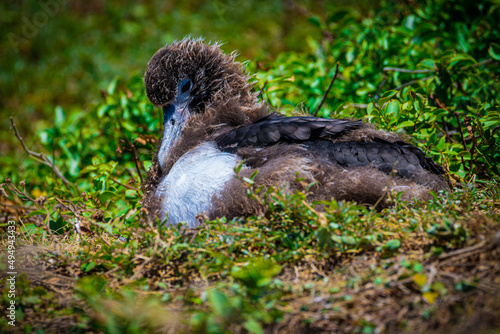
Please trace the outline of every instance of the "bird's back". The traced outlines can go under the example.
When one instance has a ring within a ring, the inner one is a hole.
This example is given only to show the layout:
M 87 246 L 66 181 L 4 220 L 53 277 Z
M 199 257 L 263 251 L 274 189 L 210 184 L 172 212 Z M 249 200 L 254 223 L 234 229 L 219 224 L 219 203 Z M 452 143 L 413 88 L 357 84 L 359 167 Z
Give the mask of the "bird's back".
M 305 146 L 311 158 L 336 165 L 343 168 L 348 168 L 366 166 L 374 167 L 384 172 L 411 179 L 414 175 L 425 171 L 429 173 L 439 175 L 444 173 L 442 167 L 436 164 L 418 148 L 393 136 L 389 141 L 386 132 L 373 132 L 373 128 L 359 120 L 339 119 L 327 119 L 312 117 L 288 117 L 272 114 L 249 125 L 237 128 L 216 138 L 216 142 L 221 149 L 225 151 L 236 153 L 247 147 L 255 147 L 266 149 L 273 145 L 284 144 L 301 144 Z

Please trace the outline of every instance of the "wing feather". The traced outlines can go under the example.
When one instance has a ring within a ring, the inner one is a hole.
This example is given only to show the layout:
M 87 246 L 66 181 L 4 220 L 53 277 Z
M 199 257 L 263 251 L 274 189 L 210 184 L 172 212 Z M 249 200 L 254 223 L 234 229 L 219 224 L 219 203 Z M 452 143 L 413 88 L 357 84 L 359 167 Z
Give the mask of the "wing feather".
M 313 117 L 287 117 L 276 114 L 272 114 L 261 118 L 252 124 L 237 128 L 217 138 L 216 141 L 220 148 L 231 147 L 235 147 L 258 146 L 262 147 L 274 144 L 280 142 L 302 142 L 310 140 L 325 139 L 330 139 L 338 137 L 348 132 L 356 129 L 363 125 L 362 121 L 355 121 L 343 119 L 325 119 Z
M 320 156 L 328 162 L 341 166 L 345 168 L 370 165 L 388 173 L 396 172 L 399 176 L 410 177 L 414 173 L 424 169 L 436 174 L 444 174 L 443 168 L 435 163 L 416 147 L 403 141 L 391 142 L 381 138 L 374 138 L 373 141 L 363 142 L 350 141 L 344 142 L 335 142 L 331 140 L 341 136 L 362 126 L 363 122 L 344 119 L 327 119 L 311 117 L 288 117 L 274 113 L 261 118 L 249 125 L 237 128 L 215 139 L 218 146 L 223 150 L 229 150 L 236 151 L 241 148 L 250 146 L 257 147 L 264 147 L 279 143 L 301 143 L 306 145 L 313 158 Z

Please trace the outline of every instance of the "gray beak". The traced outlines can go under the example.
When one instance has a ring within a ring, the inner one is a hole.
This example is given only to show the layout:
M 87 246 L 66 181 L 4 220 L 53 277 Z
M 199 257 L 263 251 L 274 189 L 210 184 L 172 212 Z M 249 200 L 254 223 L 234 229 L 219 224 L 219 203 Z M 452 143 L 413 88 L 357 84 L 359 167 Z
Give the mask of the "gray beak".
M 164 131 L 162 140 L 158 155 L 160 167 L 164 170 L 168 156 L 170 155 L 173 148 L 176 145 L 180 138 L 186 122 L 191 115 L 189 108 L 189 103 L 191 102 L 192 98 L 191 94 L 192 84 L 191 80 L 187 79 L 181 82 L 178 86 L 178 93 L 175 101 L 162 107 L 164 118 Z

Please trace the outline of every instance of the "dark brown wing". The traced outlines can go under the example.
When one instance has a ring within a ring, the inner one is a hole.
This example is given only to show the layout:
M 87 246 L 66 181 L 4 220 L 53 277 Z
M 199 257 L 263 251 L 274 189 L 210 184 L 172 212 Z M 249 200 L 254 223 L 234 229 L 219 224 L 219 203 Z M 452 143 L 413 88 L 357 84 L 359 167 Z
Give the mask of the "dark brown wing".
M 223 149 L 227 147 L 236 147 L 257 146 L 261 147 L 281 142 L 289 142 L 298 143 L 312 140 L 325 139 L 332 139 L 358 128 L 363 125 L 362 121 L 355 121 L 344 119 L 327 119 L 312 117 L 288 117 L 277 114 L 272 114 L 259 119 L 251 125 L 238 128 L 217 138 L 216 141 L 219 147 Z
M 371 165 L 388 174 L 393 172 L 397 175 L 408 178 L 412 178 L 416 174 L 423 170 L 427 170 L 437 175 L 444 174 L 443 168 L 436 164 L 419 149 L 410 144 L 400 141 L 393 143 L 375 137 L 375 140 L 370 142 L 332 142 L 323 140 L 304 143 L 308 149 L 313 153 L 316 158 L 321 159 L 328 163 L 332 163 L 345 168 Z
M 277 114 L 271 114 L 257 120 L 253 124 L 235 129 L 217 138 L 216 142 L 222 150 L 236 152 L 240 148 L 252 146 L 257 147 L 263 147 L 278 143 L 300 143 L 305 145 L 313 158 L 321 159 L 326 163 L 332 163 L 345 168 L 370 165 L 388 173 L 394 172 L 400 176 L 410 178 L 426 169 L 434 174 L 440 175 L 445 173 L 442 167 L 436 164 L 419 149 L 411 144 L 402 141 L 392 142 L 379 138 L 375 138 L 368 142 L 336 142 L 330 141 L 362 126 L 362 121 L 355 121 L 344 119 L 327 119 L 312 117 L 288 117 Z

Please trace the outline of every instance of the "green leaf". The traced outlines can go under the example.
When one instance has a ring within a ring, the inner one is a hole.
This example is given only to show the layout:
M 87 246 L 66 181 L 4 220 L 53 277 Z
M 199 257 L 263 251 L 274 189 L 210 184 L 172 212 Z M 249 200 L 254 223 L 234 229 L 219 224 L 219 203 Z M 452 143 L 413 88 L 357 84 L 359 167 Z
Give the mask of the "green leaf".
M 395 250 L 399 248 L 401 245 L 400 240 L 398 239 L 395 239 L 391 240 L 386 243 L 386 247 L 391 250 Z
M 357 243 L 355 239 L 353 237 L 349 236 L 342 236 L 341 240 L 342 240 L 343 243 L 350 245 L 355 245 Z
M 367 84 L 367 85 L 360 88 L 356 90 L 356 94 L 359 96 L 363 96 L 368 94 L 368 93 L 376 91 L 375 90 L 375 86 L 374 86 L 371 84 Z
M 399 113 L 400 107 L 400 103 L 396 100 L 390 100 L 387 104 L 385 109 L 385 113 L 390 115 L 397 116 Z
M 57 106 L 55 109 L 55 124 L 58 128 L 62 126 L 64 122 L 65 118 L 65 114 L 62 108 L 63 107 Z
M 109 199 L 119 197 L 117 194 L 111 191 L 105 191 L 100 194 L 99 195 L 99 200 L 103 203 L 107 202 Z
M 29 217 L 38 216 L 36 215 L 41 215 L 45 216 L 47 214 L 45 210 L 43 209 L 40 209 L 32 211 L 26 216 L 27 218 Z M 25 226 L 29 225 L 33 225 L 31 224 L 25 224 Z
M 379 98 L 378 103 L 381 107 L 382 106 L 388 101 L 395 96 L 398 92 L 399 91 L 394 90 L 390 90 L 388 91 L 387 91 Z
M 117 77 L 115 77 L 109 84 L 107 88 L 107 92 L 109 95 L 113 95 L 116 89 L 116 88 L 118 81 L 119 78 Z
M 83 272 L 88 272 L 93 269 L 96 265 L 95 261 L 90 261 L 92 262 L 82 264 L 81 268 Z
M 248 332 L 256 334 L 263 334 L 264 332 L 261 326 L 255 319 L 251 318 L 244 323 L 243 326 Z
M 36 231 L 37 228 L 35 224 L 33 223 L 26 223 L 28 224 L 24 224 L 21 229 L 24 232 L 32 232 Z M 43 210 L 44 214 L 46 214 L 45 211 L 46 210 Z M 39 211 L 43 211 L 41 210 L 36 210 Z
M 247 183 L 251 185 L 252 184 L 254 184 L 254 181 L 252 179 L 245 177 L 243 177 L 242 180 Z
M 29 297 L 25 297 L 22 299 L 23 303 L 32 304 L 36 304 L 40 303 L 41 300 L 40 299 L 38 296 L 27 296 Z
M 113 234 L 113 227 L 112 225 L 107 223 L 95 222 L 94 224 L 100 227 L 109 234 Z
M 60 215 L 57 220 L 50 220 L 49 223 L 50 228 L 53 233 L 60 235 L 64 234 L 64 227 L 68 224 Z
M 232 311 L 231 305 L 229 299 L 223 292 L 216 290 L 210 290 L 208 293 L 208 299 L 211 305 L 214 310 L 215 314 L 224 318 L 229 319 L 230 315 L 231 315 Z
M 457 66 L 462 67 L 466 65 L 473 64 L 477 63 L 476 62 L 474 58 L 468 55 L 464 54 L 460 54 L 460 55 L 455 56 L 450 59 L 450 64 L 448 67 L 448 69 L 452 69 L 452 68 Z
M 492 58 L 496 60 L 500 60 L 500 45 L 495 43 L 493 43 L 490 45 L 490 49 L 489 47 L 488 52 Z
M 310 22 L 318 28 L 321 28 L 322 24 L 321 23 L 320 17 L 316 15 L 311 15 L 309 18 L 309 22 Z
M 411 127 L 415 125 L 416 124 L 412 121 L 405 121 L 397 125 L 398 128 Z

